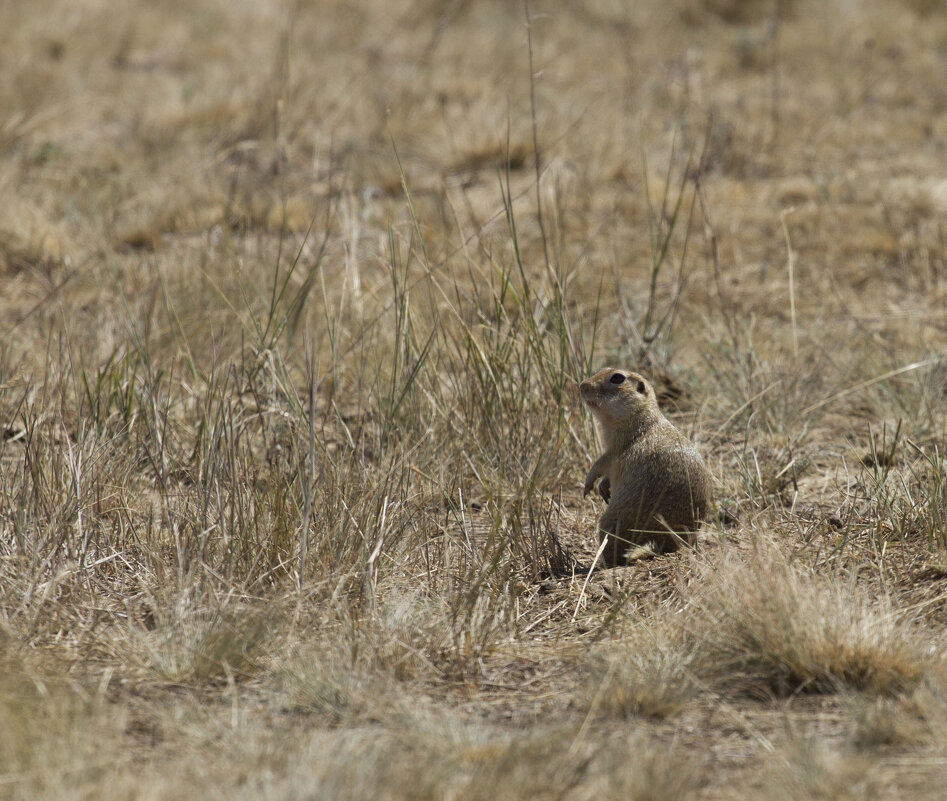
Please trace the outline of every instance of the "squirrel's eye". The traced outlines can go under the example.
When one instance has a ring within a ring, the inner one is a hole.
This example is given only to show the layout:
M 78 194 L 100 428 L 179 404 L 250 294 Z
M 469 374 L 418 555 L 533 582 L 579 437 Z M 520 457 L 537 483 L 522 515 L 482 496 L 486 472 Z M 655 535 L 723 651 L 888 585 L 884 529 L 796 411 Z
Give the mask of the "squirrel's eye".
M 611 384 L 618 385 L 625 381 L 625 376 L 620 373 L 614 373 L 609 380 Z

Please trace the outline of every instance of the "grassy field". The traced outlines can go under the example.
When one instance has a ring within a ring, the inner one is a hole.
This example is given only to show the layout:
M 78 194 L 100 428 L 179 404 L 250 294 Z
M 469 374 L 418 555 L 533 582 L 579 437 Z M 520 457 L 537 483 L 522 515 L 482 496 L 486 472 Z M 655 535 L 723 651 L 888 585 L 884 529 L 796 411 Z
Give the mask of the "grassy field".
M 0 797 L 6 799 L 734 799 L 942 799 L 947 776 L 947 12 L 939 0 L 641 0 L 186 1 L 12 0 L 0 9 Z M 715 476 L 716 510 L 692 549 L 612 570 L 591 570 L 602 503 L 580 493 L 600 444 L 575 383 L 605 365 L 635 368 L 652 377 L 669 416 L 697 442 Z

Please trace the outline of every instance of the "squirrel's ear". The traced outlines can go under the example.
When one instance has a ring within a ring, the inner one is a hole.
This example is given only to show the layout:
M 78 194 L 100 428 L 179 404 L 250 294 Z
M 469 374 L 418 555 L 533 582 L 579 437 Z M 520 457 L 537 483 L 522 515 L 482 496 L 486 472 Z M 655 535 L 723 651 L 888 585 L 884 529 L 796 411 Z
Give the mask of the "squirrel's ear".
M 646 386 L 643 381 L 639 380 L 638 384 L 636 389 L 639 394 L 646 394 Z

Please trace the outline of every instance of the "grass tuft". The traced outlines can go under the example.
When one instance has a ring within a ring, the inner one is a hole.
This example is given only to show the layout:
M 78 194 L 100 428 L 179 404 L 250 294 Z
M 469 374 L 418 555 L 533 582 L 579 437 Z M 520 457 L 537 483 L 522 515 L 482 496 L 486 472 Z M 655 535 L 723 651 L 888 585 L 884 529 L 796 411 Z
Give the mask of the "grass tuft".
M 909 621 L 885 598 L 871 598 L 850 579 L 818 577 L 784 555 L 773 543 L 761 538 L 744 554 L 725 549 L 717 558 L 702 565 L 684 608 L 685 629 L 698 647 L 700 668 L 728 691 L 783 695 L 801 692 L 833 692 L 843 687 L 885 695 L 912 689 L 925 674 L 929 664 Z
M 700 693 L 695 671 L 698 651 L 682 638 L 680 631 L 640 624 L 614 641 L 598 647 L 589 660 L 587 682 L 580 694 L 580 702 L 592 712 L 623 718 L 634 716 L 662 719 L 674 716 Z
M 195 594 L 186 594 L 166 610 L 156 604 L 152 610 L 152 626 L 149 630 L 131 629 L 131 640 L 137 644 L 148 670 L 165 681 L 180 683 L 232 680 L 235 676 L 245 678 L 256 670 L 266 642 L 272 631 L 272 616 L 251 608 L 224 607 L 212 611 L 199 602 Z M 193 609 L 197 602 L 199 611 Z

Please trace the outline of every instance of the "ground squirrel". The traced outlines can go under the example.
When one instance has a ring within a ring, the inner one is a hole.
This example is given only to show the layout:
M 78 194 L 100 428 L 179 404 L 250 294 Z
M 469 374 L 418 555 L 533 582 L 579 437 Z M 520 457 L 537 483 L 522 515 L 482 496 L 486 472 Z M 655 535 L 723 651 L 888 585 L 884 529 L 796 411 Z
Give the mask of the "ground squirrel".
M 657 553 L 675 550 L 683 534 L 689 540 L 709 507 L 712 497 L 711 476 L 696 448 L 659 410 L 653 386 L 639 374 L 619 369 L 605 368 L 581 383 L 580 394 L 600 423 L 606 449 L 591 467 L 585 482 L 584 496 L 591 491 L 597 479 L 602 477 L 599 492 L 608 505 L 599 522 L 600 543 L 607 535 L 609 541 L 603 553 L 605 563 L 612 566 L 624 563 L 629 547 L 648 546 Z

